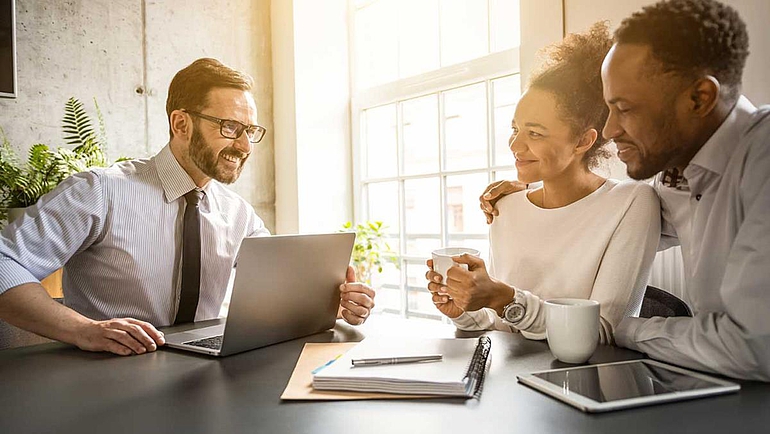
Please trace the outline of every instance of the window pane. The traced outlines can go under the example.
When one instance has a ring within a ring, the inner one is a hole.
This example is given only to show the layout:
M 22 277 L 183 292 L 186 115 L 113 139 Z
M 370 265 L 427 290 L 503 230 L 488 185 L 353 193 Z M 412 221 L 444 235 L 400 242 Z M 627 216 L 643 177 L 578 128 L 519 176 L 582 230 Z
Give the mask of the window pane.
M 387 233 L 391 233 L 392 231 L 392 236 L 388 236 L 383 239 L 387 245 L 386 247 L 396 256 L 401 254 L 400 243 L 400 237 L 399 232 L 390 228 L 386 228 Z
M 487 141 L 486 100 L 485 82 L 464 87 L 443 93 L 444 104 L 445 140 L 446 147 L 445 166 L 446 170 L 460 170 L 487 167 Z
M 488 16 L 487 1 L 475 0 L 441 0 L 440 5 L 441 47 L 441 65 L 446 66 L 484 56 L 489 53 L 488 40 Z
M 403 116 L 403 144 L 404 148 L 403 173 L 408 174 L 434 173 L 439 171 L 439 140 L 438 135 L 439 131 L 438 116 L 438 98 L 436 94 L 407 101 L 402 104 Z
M 397 23 L 397 3 L 392 1 L 384 1 L 380 0 L 355 11 L 355 56 L 357 89 L 362 89 L 398 79 L 398 50 L 397 27 L 393 23 Z
M 446 198 L 447 232 L 451 240 L 463 240 L 475 237 L 477 238 L 486 239 L 488 230 L 485 217 L 479 207 L 478 199 L 485 189 L 489 182 L 487 173 L 465 175 L 446 176 Z M 465 247 L 474 247 L 471 245 L 461 245 Z M 457 234 L 463 236 L 458 238 Z
M 490 0 L 490 17 L 491 21 L 490 38 L 492 46 L 490 51 L 495 52 L 520 46 L 520 0 Z
M 374 221 L 381 221 L 385 227 L 385 232 L 389 234 L 397 234 L 399 230 L 398 183 L 395 181 L 390 182 L 376 183 L 371 183 L 367 185 L 367 197 L 368 209 L 367 220 Z M 393 245 L 390 246 L 395 249 Z
M 396 120 L 396 108 L 395 104 L 366 110 L 362 118 L 365 125 L 365 150 L 367 162 L 366 176 L 369 178 L 390 177 L 397 175 L 397 143 Z
M 440 186 L 438 178 L 427 178 L 429 179 L 404 180 L 405 231 L 407 239 L 406 244 L 406 255 L 428 258 L 432 250 L 442 247 L 440 233 L 441 229 L 440 212 Z
M 407 281 L 405 285 L 413 289 L 421 289 L 425 288 L 427 292 L 427 286 L 428 282 L 425 275 L 428 270 L 428 268 L 425 262 L 415 262 L 411 261 L 406 263 L 406 275 Z
M 376 291 L 376 297 L 375 312 L 380 312 L 386 309 L 396 311 L 401 311 L 401 296 L 402 292 L 400 288 L 383 287 L 379 287 L 375 289 Z
M 451 236 L 450 234 L 448 244 L 450 246 L 459 246 L 473 248 L 480 252 L 480 257 L 486 261 L 488 266 L 489 252 L 489 246 L 488 235 L 485 235 L 485 238 L 481 239 L 474 237 L 467 237 L 460 234 L 456 234 Z
M 514 159 L 510 151 L 508 144 L 511 133 L 511 123 L 517 103 L 521 96 L 520 87 L 520 75 L 517 74 L 512 76 L 506 77 L 492 81 L 493 90 L 494 112 L 494 166 L 514 165 Z
M 408 308 L 408 313 L 421 313 L 431 315 L 435 315 L 438 320 L 442 314 L 438 310 L 433 303 L 430 292 L 426 289 L 410 290 L 407 292 Z
M 425 278 L 425 274 L 428 270 L 427 266 L 423 263 L 413 263 L 411 262 L 406 264 L 407 285 L 408 289 L 407 296 L 409 312 L 417 312 L 435 315 L 441 315 L 433 303 L 430 293 L 427 289 L 428 282 Z
M 399 77 L 404 78 L 439 68 L 439 25 L 438 0 L 399 0 Z
M 494 179 L 495 181 L 502 180 L 516 180 L 517 178 L 517 173 L 514 167 L 513 169 L 509 170 L 498 171 L 494 172 Z
M 384 260 L 382 264 L 383 268 L 382 273 L 377 274 L 376 278 L 376 282 L 380 285 L 399 286 L 401 285 L 401 271 L 397 266 L 398 260 L 392 261 L 388 260 Z

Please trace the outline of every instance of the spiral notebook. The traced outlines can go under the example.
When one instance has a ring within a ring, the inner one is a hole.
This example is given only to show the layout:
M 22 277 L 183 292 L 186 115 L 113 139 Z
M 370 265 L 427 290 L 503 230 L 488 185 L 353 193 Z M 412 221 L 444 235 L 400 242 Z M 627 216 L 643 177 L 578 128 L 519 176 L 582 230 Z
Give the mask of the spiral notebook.
M 312 382 L 313 388 L 319 390 L 335 390 L 466 397 L 480 397 L 483 381 L 490 363 L 491 340 L 485 335 L 477 339 L 436 339 L 372 338 L 366 339 L 328 366 L 315 373 Z M 430 362 L 394 364 L 378 366 L 352 367 L 352 359 L 419 356 L 427 354 L 442 354 L 442 361 Z

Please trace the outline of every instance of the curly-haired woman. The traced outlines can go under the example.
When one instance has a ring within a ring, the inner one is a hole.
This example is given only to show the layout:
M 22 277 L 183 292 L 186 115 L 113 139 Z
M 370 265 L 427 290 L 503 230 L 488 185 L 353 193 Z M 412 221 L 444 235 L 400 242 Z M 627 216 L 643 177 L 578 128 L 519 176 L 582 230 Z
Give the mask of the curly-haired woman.
M 545 64 L 531 79 L 515 110 L 509 146 L 515 158 L 519 181 L 526 183 L 542 182 L 542 187 L 513 194 L 497 202 L 499 213 L 490 227 L 490 256 L 489 273 L 483 260 L 467 255 L 456 258 L 456 262 L 467 264 L 468 270 L 454 266 L 447 273 L 446 285 L 440 284 L 440 277 L 431 269 L 426 275 L 435 305 L 462 330 L 492 329 L 519 332 L 529 339 L 545 339 L 544 299 L 565 297 L 591 299 L 600 302 L 600 342 L 612 343 L 613 330 L 624 317 L 638 313 L 659 239 L 660 215 L 658 198 L 650 185 L 640 182 L 606 179 L 591 171 L 609 155 L 601 132 L 609 113 L 603 99 L 600 73 L 602 61 L 612 44 L 606 24 L 597 23 L 588 32 L 570 35 L 548 50 Z

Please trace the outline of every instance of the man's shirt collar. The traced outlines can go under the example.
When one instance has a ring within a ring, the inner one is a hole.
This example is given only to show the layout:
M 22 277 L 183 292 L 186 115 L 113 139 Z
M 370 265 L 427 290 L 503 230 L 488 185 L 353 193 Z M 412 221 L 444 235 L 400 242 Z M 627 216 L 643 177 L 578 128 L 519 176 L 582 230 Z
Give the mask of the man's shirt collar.
M 167 203 L 175 201 L 190 191 L 197 187 L 187 172 L 182 167 L 176 159 L 171 150 L 168 143 L 154 158 L 157 170 L 162 186 Z
M 688 177 L 692 171 L 692 166 L 697 166 L 721 176 L 725 169 L 740 139 L 750 122 L 752 113 L 756 111 L 756 107 L 745 97 L 741 96 L 734 107 L 720 126 L 696 154 L 685 169 L 684 175 Z

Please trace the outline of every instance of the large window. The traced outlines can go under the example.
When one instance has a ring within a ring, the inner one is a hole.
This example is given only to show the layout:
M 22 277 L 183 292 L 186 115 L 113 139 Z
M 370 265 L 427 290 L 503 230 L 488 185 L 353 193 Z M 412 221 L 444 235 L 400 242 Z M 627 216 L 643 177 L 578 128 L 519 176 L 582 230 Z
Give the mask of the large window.
M 425 262 L 432 250 L 444 246 L 459 245 L 478 248 L 486 259 L 488 249 L 487 226 L 478 205 L 478 197 L 488 183 L 497 179 L 514 178 L 513 158 L 507 148 L 513 112 L 520 95 L 521 82 L 519 67 L 519 0 L 354 0 L 351 5 L 353 28 L 351 42 L 354 84 L 353 103 L 355 203 L 357 220 L 379 220 L 385 223 L 397 266 L 389 264 L 375 282 L 378 287 L 378 308 L 409 317 L 442 318 L 431 302 L 425 278 Z

